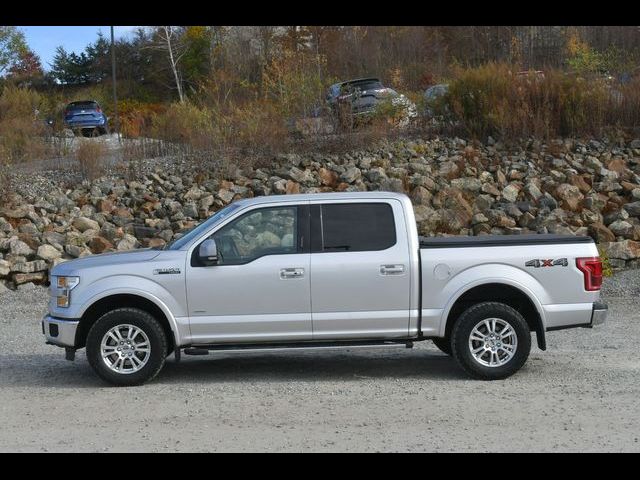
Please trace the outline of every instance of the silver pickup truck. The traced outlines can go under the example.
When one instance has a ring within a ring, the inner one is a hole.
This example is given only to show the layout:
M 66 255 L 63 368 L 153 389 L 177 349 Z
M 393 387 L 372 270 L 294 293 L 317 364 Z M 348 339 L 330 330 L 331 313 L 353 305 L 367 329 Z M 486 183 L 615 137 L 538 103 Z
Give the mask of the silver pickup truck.
M 419 238 L 411 202 L 405 195 L 383 192 L 366 192 L 273 196 L 245 199 L 231 204 L 163 248 L 91 256 L 59 264 L 51 272 L 50 307 L 41 324 L 47 343 L 66 348 L 67 359 L 74 360 L 76 350 L 85 347 L 89 363 L 100 377 L 115 385 L 136 385 L 152 379 L 160 372 L 168 355 L 202 355 L 214 351 L 345 348 L 384 346 L 412 347 L 415 341 L 432 340 L 442 352 L 452 355 L 465 372 L 478 379 L 503 379 L 520 369 L 529 355 L 533 330 L 539 349 L 546 349 L 546 332 L 573 327 L 590 327 L 604 322 L 608 306 L 598 301 L 603 269 L 596 246 L 590 237 L 532 235 Z

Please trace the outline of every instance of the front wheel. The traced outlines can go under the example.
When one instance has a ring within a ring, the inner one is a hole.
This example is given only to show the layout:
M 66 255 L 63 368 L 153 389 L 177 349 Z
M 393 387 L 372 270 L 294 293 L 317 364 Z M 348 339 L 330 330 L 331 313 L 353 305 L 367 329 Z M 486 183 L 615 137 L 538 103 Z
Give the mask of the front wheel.
M 461 314 L 453 328 L 452 335 L 452 353 L 459 365 L 472 377 L 485 380 L 504 379 L 515 373 L 523 366 L 527 359 L 531 348 L 531 337 L 529 327 L 522 315 L 510 306 L 496 302 L 482 302 L 471 307 Z
M 87 358 L 94 371 L 104 380 L 112 384 L 120 386 L 128 386 L 139 385 L 153 379 L 160 371 L 164 365 L 167 352 L 167 340 L 161 324 L 149 313 L 139 309 L 131 308 L 121 308 L 110 311 L 99 318 L 89 331 L 86 344 Z

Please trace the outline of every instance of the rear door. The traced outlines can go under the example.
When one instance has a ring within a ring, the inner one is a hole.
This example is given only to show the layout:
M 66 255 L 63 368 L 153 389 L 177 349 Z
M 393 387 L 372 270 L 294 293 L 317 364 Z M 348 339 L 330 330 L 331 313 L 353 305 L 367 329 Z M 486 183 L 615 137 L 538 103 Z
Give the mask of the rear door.
M 311 290 L 313 338 L 318 340 L 366 338 L 388 338 L 407 337 L 409 328 L 410 282 L 410 255 L 405 222 L 401 202 L 393 199 L 358 201 L 311 202 L 312 221 Z

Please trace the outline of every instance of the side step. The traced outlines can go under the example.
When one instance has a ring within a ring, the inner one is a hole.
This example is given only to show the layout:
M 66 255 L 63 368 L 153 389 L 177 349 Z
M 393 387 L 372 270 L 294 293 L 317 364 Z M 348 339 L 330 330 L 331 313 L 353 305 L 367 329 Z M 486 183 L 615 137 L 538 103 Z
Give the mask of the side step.
M 413 342 L 409 340 L 401 340 L 397 341 L 365 341 L 343 342 L 309 342 L 290 344 L 231 344 L 201 345 L 184 348 L 184 355 L 206 355 L 211 351 L 215 351 L 229 353 L 234 353 L 251 351 L 256 352 L 269 352 L 287 350 L 319 350 L 340 349 L 363 348 L 391 348 L 396 347 L 413 348 Z

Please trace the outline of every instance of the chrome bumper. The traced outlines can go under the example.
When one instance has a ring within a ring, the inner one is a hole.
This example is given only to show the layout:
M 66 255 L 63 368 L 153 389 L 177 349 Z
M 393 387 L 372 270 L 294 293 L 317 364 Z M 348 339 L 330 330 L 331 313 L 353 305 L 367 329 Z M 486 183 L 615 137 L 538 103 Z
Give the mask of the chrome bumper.
M 75 337 L 79 321 L 70 319 L 69 320 L 54 318 L 46 314 L 42 321 L 43 334 L 45 335 L 46 343 L 64 347 L 75 347 Z
M 595 302 L 593 306 L 592 314 L 591 319 L 591 326 L 599 325 L 604 323 L 606 319 L 608 312 L 608 305 L 604 303 L 600 302 Z

